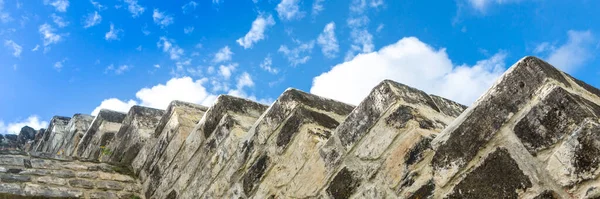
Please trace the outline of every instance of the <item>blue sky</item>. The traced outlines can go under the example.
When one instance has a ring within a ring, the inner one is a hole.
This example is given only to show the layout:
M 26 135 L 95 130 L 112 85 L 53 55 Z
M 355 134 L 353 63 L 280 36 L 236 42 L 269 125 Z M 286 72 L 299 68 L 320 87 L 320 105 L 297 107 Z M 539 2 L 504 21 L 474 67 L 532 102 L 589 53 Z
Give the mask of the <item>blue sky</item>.
M 53 115 L 71 116 L 75 113 L 95 113 L 102 107 L 126 112 L 129 107 L 136 104 L 164 109 L 174 98 L 209 106 L 219 94 L 231 94 L 269 104 L 287 88 L 291 87 L 357 105 L 371 88 L 384 79 L 390 79 L 470 105 L 508 68 L 525 55 L 536 55 L 594 86 L 600 87 L 599 61 L 595 56 L 600 50 L 600 25 L 597 21 L 597 12 L 600 8 L 600 1 L 482 0 L 439 1 L 434 4 L 426 1 L 355 0 L 206 0 L 184 1 L 108 0 L 79 1 L 68 0 L 0 0 L 0 113 L 0 133 L 13 133 L 25 125 L 44 127 Z

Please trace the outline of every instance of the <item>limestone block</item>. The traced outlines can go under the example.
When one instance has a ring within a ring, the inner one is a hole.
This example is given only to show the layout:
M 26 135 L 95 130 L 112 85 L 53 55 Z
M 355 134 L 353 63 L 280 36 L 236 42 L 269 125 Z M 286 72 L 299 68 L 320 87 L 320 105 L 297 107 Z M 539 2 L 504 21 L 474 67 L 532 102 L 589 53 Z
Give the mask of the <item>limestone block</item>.
M 218 176 L 203 180 L 214 181 L 214 183 L 203 182 L 202 188 L 208 186 L 204 194 L 202 190 L 187 189 L 184 196 L 221 197 L 233 197 L 244 196 L 249 197 L 255 193 L 259 192 L 259 198 L 272 192 L 287 190 L 295 186 L 302 186 L 288 183 L 295 174 L 302 175 L 316 172 L 309 167 L 319 166 L 310 162 L 310 157 L 318 155 L 318 147 L 324 144 L 331 135 L 333 130 L 354 107 L 346 104 L 313 95 L 294 89 L 287 89 L 259 119 L 247 133 L 247 138 L 243 141 L 230 159 L 228 164 L 223 166 Z M 280 169 L 268 172 L 272 168 Z M 260 183 L 264 179 L 269 182 Z
M 90 115 L 80 114 L 75 114 L 68 123 L 63 141 L 61 145 L 51 152 L 58 155 L 67 156 L 72 156 L 75 149 L 77 145 L 83 136 L 90 126 L 94 118 L 94 117 Z
M 142 148 L 134 160 L 132 164 L 134 171 L 140 178 L 143 181 L 147 179 L 154 166 L 161 157 L 169 145 L 171 145 L 171 149 L 176 150 L 187 137 L 197 123 L 207 110 L 206 107 L 190 103 L 178 101 L 173 101 L 170 104 L 165 113 L 160 120 L 158 125 L 155 130 L 153 136 L 148 139 L 146 144 Z
M 52 153 L 54 149 L 58 147 L 63 142 L 66 131 L 67 126 L 71 118 L 67 117 L 58 116 L 54 116 L 50 122 L 43 139 L 37 149 L 38 152 Z
M 205 180 L 204 175 L 217 175 L 212 172 L 213 166 L 225 163 L 230 154 L 244 137 L 247 131 L 258 118 L 268 107 L 252 101 L 225 95 L 218 97 L 214 104 L 210 107 L 202 118 L 180 146 L 179 151 L 167 149 L 156 166 L 156 171 L 169 175 L 161 175 L 160 180 L 149 180 L 144 183 L 144 192 L 147 197 L 153 196 L 158 198 L 165 197 L 169 192 L 178 193 L 183 198 L 189 197 L 181 194 L 186 187 L 192 186 L 195 191 L 202 188 L 194 185 L 194 180 Z M 208 159 L 216 153 L 222 154 L 216 159 Z M 162 161 L 172 159 L 169 164 L 164 164 Z M 224 151 L 219 150 L 224 147 Z
M 106 152 L 101 154 L 100 161 L 103 162 L 109 162 L 112 164 L 125 165 L 129 166 L 142 148 L 146 143 L 146 141 L 152 137 L 159 122 L 165 111 L 141 106 L 133 106 L 130 110 L 125 118 L 119 131 L 115 136 L 114 141 L 109 144 L 105 149 Z
M 119 130 L 124 119 L 126 114 L 114 111 L 103 109 L 98 114 L 94 120 L 89 128 L 81 139 L 81 140 L 77 145 L 75 150 L 74 155 L 83 159 L 93 160 L 97 161 L 101 153 L 105 152 L 105 147 L 113 140 L 114 136 Z

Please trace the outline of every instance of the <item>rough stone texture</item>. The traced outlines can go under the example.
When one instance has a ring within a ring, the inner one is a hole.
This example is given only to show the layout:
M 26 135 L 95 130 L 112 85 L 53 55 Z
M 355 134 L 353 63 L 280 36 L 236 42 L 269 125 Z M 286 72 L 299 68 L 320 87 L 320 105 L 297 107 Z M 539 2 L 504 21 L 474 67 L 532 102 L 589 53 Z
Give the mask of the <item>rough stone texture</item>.
M 173 150 L 178 150 L 183 142 L 192 131 L 194 127 L 203 116 L 208 108 L 195 104 L 178 101 L 172 101 L 166 111 L 166 112 L 160 120 L 158 125 L 155 130 L 153 135 L 142 148 L 134 160 L 132 164 L 135 173 L 138 174 L 141 180 L 146 180 L 151 170 L 153 165 L 157 163 L 161 156 L 169 146 Z M 178 152 L 176 151 L 171 151 L 170 153 Z
M 75 156 L 79 157 L 83 159 L 92 160 L 98 160 L 101 153 L 105 153 L 105 147 L 113 140 L 114 136 L 119 130 L 124 119 L 126 114 L 114 111 L 107 110 L 103 109 L 98 114 L 87 131 L 85 133 L 77 145 L 73 154 Z
M 121 174 L 121 169 L 110 165 L 86 162 L 72 161 L 68 162 L 49 159 L 42 159 L 34 157 L 21 155 L 0 155 L 0 189 L 0 198 L 125 198 L 129 199 L 134 198 L 140 198 L 138 192 L 141 185 L 132 177 L 125 174 Z M 88 178 L 92 174 L 98 177 Z M 95 168 L 104 168 L 104 170 L 98 170 Z
M 63 143 L 55 150 L 57 151 L 52 151 L 54 154 L 66 156 L 72 156 L 79 142 L 85 133 L 89 128 L 94 118 L 93 116 L 89 115 L 79 114 L 75 114 L 71 119 L 68 124 L 66 128 L 66 132 Z
M 266 109 L 267 107 L 261 104 L 232 96 L 223 95 L 218 97 L 216 101 L 207 111 L 184 141 L 181 144 L 177 143 L 181 148 L 172 148 L 173 141 L 162 155 L 160 160 L 153 166 L 153 170 L 150 178 L 145 181 L 144 186 L 144 192 L 147 199 L 151 196 L 158 198 L 162 198 L 171 192 L 173 192 L 183 198 L 195 198 L 193 197 L 183 196 L 182 193 L 187 186 L 191 186 L 199 180 L 206 180 L 201 176 L 210 175 L 216 175 L 217 168 L 210 167 L 213 165 L 218 165 L 228 161 L 229 155 L 236 148 L 251 126 Z M 216 151 L 222 147 L 227 148 L 223 151 Z M 194 191 L 201 187 L 193 187 Z
M 26 126 L 22 128 L 18 135 L 17 139 L 21 149 L 25 150 L 25 145 L 33 141 L 35 138 L 37 131 L 34 129 L 28 126 Z
M 69 122 L 71 118 L 67 117 L 58 116 L 54 116 L 50 122 L 48 128 L 46 129 L 43 137 L 36 149 L 37 152 L 49 153 L 53 153 L 53 151 L 61 145 L 64 139 L 67 130 L 66 129 Z
M 130 165 L 141 149 L 146 143 L 147 140 L 154 136 L 154 132 L 159 122 L 165 111 L 141 106 L 133 106 L 130 110 L 125 118 L 119 131 L 115 136 L 114 141 L 109 144 L 105 149 L 105 153 L 101 153 L 100 162 L 109 162 L 113 164 L 126 165 Z
M 304 198 L 600 198 L 600 91 L 556 69 L 545 62 L 534 57 L 525 57 L 513 66 L 483 95 L 469 108 L 438 96 L 430 95 L 416 89 L 388 80 L 382 82 L 356 107 L 291 89 L 286 90 L 270 107 L 231 96 L 220 96 L 211 108 L 177 101 L 172 102 L 166 112 L 137 106 L 131 109 L 127 116 L 113 117 L 104 111 L 97 117 L 77 146 L 87 155 L 101 154 L 100 159 L 111 164 L 86 162 L 65 153 L 57 156 L 54 152 L 63 150 L 76 137 L 71 125 L 77 120 L 77 114 L 68 124 L 65 118 L 55 117 L 46 131 L 42 129 L 35 135 L 32 129 L 24 128 L 23 136 L 11 135 L 0 136 L 0 198 Z M 98 138 L 118 131 L 116 142 Z M 97 161 L 99 156 L 88 158 Z
M 600 98 L 598 90 L 561 72 L 545 62 L 534 57 L 525 57 L 507 71 L 493 87 L 439 136 L 432 141 L 435 154 L 431 156 L 431 166 L 432 178 L 436 186 L 433 197 L 466 198 L 494 197 L 529 198 L 551 196 L 555 198 L 589 198 L 600 183 L 597 179 L 600 153 L 598 121 L 600 114 Z
M 255 193 L 258 198 L 269 197 L 271 193 L 286 190 L 296 185 L 288 182 L 295 175 L 309 171 L 312 164 L 308 158 L 318 154 L 317 148 L 324 144 L 331 135 L 334 129 L 353 108 L 352 106 L 328 99 L 305 93 L 295 89 L 287 89 L 278 99 L 259 119 L 248 132 L 245 139 L 241 143 L 237 150 L 232 151 L 227 148 L 219 149 L 227 152 L 229 161 L 226 165 L 221 164 L 213 167 L 221 170 L 214 170 L 218 175 L 205 175 L 187 188 L 182 197 L 206 197 L 210 198 L 235 197 L 250 197 Z M 197 186 L 201 189 L 193 189 Z

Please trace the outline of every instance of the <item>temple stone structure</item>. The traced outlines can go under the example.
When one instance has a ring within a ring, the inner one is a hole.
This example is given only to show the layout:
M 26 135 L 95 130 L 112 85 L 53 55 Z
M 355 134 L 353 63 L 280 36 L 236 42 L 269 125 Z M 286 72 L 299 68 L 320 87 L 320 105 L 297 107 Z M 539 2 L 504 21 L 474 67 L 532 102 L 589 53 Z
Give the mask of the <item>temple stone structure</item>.
M 536 57 L 525 57 L 507 70 L 488 91 L 469 107 L 390 80 L 385 80 L 375 87 L 361 103 L 355 106 L 317 96 L 295 89 L 288 89 L 269 106 L 237 97 L 222 95 L 209 107 L 175 100 L 164 110 L 133 105 L 127 114 L 103 109 L 96 117 L 80 114 L 71 117 L 54 117 L 47 128 L 38 130 L 25 126 L 18 135 L 0 135 L 0 198 L 145 198 L 149 199 L 202 198 L 407 198 L 523 198 L 527 199 L 558 198 L 600 198 L 600 90 L 572 77 Z

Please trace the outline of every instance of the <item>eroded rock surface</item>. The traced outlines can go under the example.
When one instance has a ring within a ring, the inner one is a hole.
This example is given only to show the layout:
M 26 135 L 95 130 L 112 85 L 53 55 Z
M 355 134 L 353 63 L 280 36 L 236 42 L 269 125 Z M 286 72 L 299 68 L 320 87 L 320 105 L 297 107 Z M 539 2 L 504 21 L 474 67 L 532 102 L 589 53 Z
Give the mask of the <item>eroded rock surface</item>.
M 483 95 L 469 108 L 449 100 L 388 80 L 382 82 L 356 107 L 292 89 L 286 90 L 270 107 L 254 102 L 230 96 L 220 96 L 210 108 L 178 101 L 173 101 L 165 111 L 135 105 L 127 114 L 104 110 L 90 123 L 91 117 L 78 114 L 72 118 L 54 117 L 47 130 L 23 129 L 20 135 L 0 135 L 0 198 L 287 198 L 535 198 L 600 198 L 600 91 L 558 70 L 545 62 L 534 57 L 525 57 L 513 66 Z

